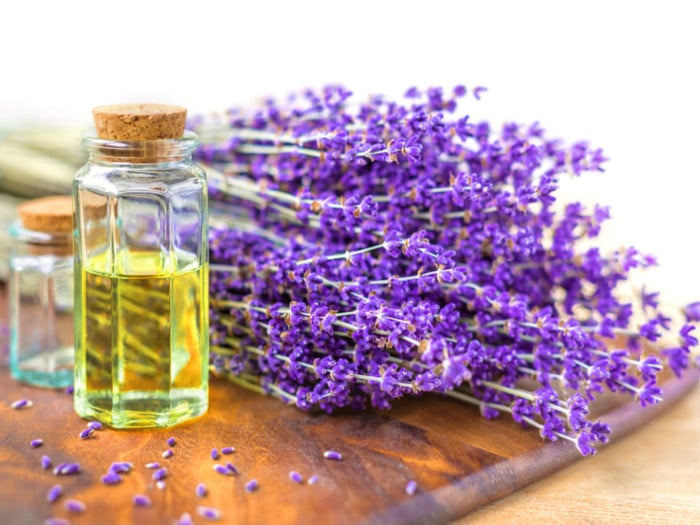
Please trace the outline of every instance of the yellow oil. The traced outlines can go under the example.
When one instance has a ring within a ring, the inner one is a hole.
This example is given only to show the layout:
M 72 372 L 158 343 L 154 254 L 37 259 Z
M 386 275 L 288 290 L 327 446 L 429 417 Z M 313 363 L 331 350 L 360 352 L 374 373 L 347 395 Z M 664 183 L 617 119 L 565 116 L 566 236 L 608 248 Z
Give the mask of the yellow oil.
M 204 413 L 208 404 L 208 266 L 186 261 L 172 265 L 160 252 L 130 252 L 119 256 L 117 264 L 112 264 L 105 255 L 99 255 L 76 267 L 78 275 L 75 308 L 76 330 L 75 353 L 75 410 L 83 417 L 96 419 L 115 428 L 170 426 Z M 111 266 L 115 271 L 104 271 Z

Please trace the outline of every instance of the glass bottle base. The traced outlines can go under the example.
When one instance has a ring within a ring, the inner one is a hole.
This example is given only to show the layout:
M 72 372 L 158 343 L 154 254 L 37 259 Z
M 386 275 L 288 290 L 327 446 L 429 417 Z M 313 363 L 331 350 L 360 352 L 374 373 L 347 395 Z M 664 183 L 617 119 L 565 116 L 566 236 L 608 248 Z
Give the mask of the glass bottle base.
M 174 389 L 167 392 L 159 393 L 151 391 L 132 391 L 115 396 L 111 391 L 92 392 L 87 396 L 81 396 L 77 391 L 74 400 L 75 410 L 81 417 L 92 420 L 97 420 L 113 428 L 137 428 L 170 427 L 206 413 L 208 406 L 208 397 L 207 392 L 200 389 Z
M 74 347 L 64 347 L 52 351 L 34 352 L 26 352 L 34 355 L 18 361 L 16 357 L 16 351 L 11 353 L 10 365 L 12 377 L 17 380 L 37 386 L 51 388 L 64 388 L 73 384 L 74 376 L 73 366 L 74 360 Z

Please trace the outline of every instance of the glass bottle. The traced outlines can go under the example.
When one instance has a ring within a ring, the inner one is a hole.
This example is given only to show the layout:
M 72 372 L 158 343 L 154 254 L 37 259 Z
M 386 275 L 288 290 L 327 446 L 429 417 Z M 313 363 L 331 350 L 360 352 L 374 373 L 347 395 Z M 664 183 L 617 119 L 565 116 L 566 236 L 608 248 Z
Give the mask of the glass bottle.
M 47 387 L 65 387 L 73 383 L 73 298 L 72 203 L 70 196 L 51 196 L 23 202 L 18 208 L 18 219 L 11 224 L 9 232 L 13 240 L 9 261 L 9 284 L 8 288 L 10 337 L 9 349 L 11 374 L 15 379 L 35 385 Z
M 142 105 L 121 105 L 93 109 L 98 136 L 88 136 L 82 141 L 89 154 L 88 163 L 77 172 L 73 185 L 75 236 L 75 342 L 76 350 L 74 406 L 81 417 L 96 419 L 115 428 L 170 426 L 203 414 L 208 408 L 208 367 L 209 363 L 207 189 L 204 171 L 191 160 L 199 141 L 193 132 L 184 132 L 185 110 L 176 106 Z

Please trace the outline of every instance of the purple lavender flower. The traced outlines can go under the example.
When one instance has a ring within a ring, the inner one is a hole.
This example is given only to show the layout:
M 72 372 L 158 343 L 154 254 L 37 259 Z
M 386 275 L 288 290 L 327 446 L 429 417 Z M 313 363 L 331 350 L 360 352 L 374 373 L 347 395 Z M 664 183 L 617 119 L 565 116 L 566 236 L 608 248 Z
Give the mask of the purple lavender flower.
M 235 448 L 233 447 L 224 447 L 221 449 L 221 453 L 225 455 L 229 455 L 235 452 Z
M 163 467 L 156 470 L 152 475 L 153 480 L 158 481 L 162 481 L 168 475 L 168 471 L 167 469 Z
M 259 484 L 257 480 L 258 479 L 250 479 L 245 485 L 245 491 L 249 493 L 251 493 L 255 491 L 259 488 Z
M 89 427 L 80 432 L 79 437 L 84 440 L 87 439 L 91 438 L 94 434 L 95 433 L 95 429 L 91 427 Z
M 167 444 L 169 447 L 173 447 L 176 443 L 176 439 L 173 437 L 171 437 L 167 439 Z
M 414 495 L 417 489 L 417 482 L 414 480 L 409 480 L 406 485 L 405 489 L 406 495 L 410 496 Z
M 150 462 L 145 464 L 145 468 L 153 470 L 159 469 L 160 468 L 160 464 L 157 462 Z
M 51 487 L 47 493 L 46 499 L 49 503 L 53 503 L 60 498 L 63 493 L 63 489 L 61 485 L 57 484 Z
M 42 446 L 43 444 L 43 439 L 34 439 L 30 442 L 30 446 L 33 448 L 37 448 Z
M 219 458 L 219 453 L 217 449 L 215 448 L 211 450 L 210 456 L 212 460 L 215 460 Z
M 77 474 L 81 471 L 79 463 L 62 463 L 55 467 L 53 471 L 55 475 L 72 475 Z
M 133 467 L 133 463 L 129 462 L 113 462 L 110 466 L 108 470 L 110 472 L 114 472 L 119 474 L 132 472 L 131 471 Z
M 91 421 L 87 423 L 88 428 L 90 428 L 96 431 L 104 429 L 103 428 L 103 426 L 101 422 L 97 421 Z
M 218 520 L 221 518 L 221 514 L 219 510 L 215 508 L 211 507 L 201 506 L 197 506 L 197 514 L 206 519 L 211 520 Z
M 11 404 L 11 408 L 17 410 L 19 410 L 25 408 L 29 408 L 33 406 L 33 402 L 31 400 L 25 399 L 22 399 L 15 401 Z
M 41 460 L 41 465 L 44 470 L 48 469 L 52 466 L 52 462 L 49 456 L 45 455 L 42 455 Z
M 86 509 L 86 505 L 82 502 L 78 500 L 73 499 L 69 499 L 64 502 L 64 506 L 67 511 L 74 513 L 83 513 Z
M 206 497 L 207 491 L 206 487 L 204 483 L 198 483 L 195 489 L 195 493 L 197 497 L 202 498 Z
M 102 483 L 106 485 L 115 485 L 121 483 L 122 479 L 119 473 L 110 470 L 107 474 L 103 475 L 101 478 Z
M 660 310 L 658 294 L 642 290 L 638 301 L 624 299 L 618 288 L 635 269 L 655 265 L 654 259 L 630 246 L 610 253 L 582 243 L 596 238 L 611 212 L 604 206 L 587 207 L 577 201 L 554 208 L 560 176 L 601 171 L 607 159 L 599 148 L 549 138 L 539 123 L 524 126 L 510 121 L 498 126 L 457 113 L 466 87 L 409 89 L 403 102 L 378 96 L 349 105 L 350 90 L 331 85 L 249 111 L 234 110 L 212 126 L 204 116 L 190 121 L 203 140 L 197 159 L 221 172 L 210 185 L 211 199 L 223 225 L 210 230 L 210 307 L 212 363 L 219 373 L 302 409 L 389 408 L 395 399 L 431 392 L 446 394 L 476 406 L 486 418 L 509 412 L 517 423 L 537 428 L 546 439 L 569 441 L 587 455 L 607 439 L 606 427 L 589 421 L 589 405 L 605 390 L 637 396 L 642 405 L 659 400 L 655 379 L 665 365 L 680 375 L 690 364 L 690 348 L 698 343 L 690 328 L 681 329 L 678 347 L 641 357 L 643 339 L 659 342 L 671 328 L 671 319 Z M 486 88 L 476 86 L 470 92 L 478 100 Z M 600 337 L 617 341 L 613 350 Z M 685 312 L 689 320 L 696 314 L 690 306 Z
M 342 456 L 340 452 L 333 450 L 328 450 L 323 453 L 325 459 L 335 460 L 338 461 L 342 460 Z
M 166 459 L 171 457 L 175 454 L 174 453 L 172 449 L 167 449 L 162 453 L 162 457 Z
M 140 494 L 135 494 L 132 499 L 134 506 L 139 507 L 148 507 L 152 505 L 151 499 L 148 496 Z

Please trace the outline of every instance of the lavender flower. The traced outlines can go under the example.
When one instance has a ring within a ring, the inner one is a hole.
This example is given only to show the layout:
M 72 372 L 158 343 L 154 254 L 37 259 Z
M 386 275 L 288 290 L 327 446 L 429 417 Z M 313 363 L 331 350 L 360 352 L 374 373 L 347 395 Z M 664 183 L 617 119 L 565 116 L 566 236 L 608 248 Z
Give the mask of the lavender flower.
M 63 493 L 63 489 L 61 485 L 57 484 L 51 487 L 47 493 L 46 499 L 49 503 L 53 503 L 60 498 Z
M 110 472 L 114 472 L 119 474 L 132 472 L 131 471 L 133 467 L 133 463 L 129 462 L 113 462 L 110 466 L 108 470 Z
M 52 462 L 49 456 L 45 455 L 42 455 L 41 460 L 41 465 L 43 469 L 48 469 L 52 466 Z
M 170 447 L 174 446 L 176 443 L 176 439 L 173 437 L 171 437 L 167 439 L 167 445 Z
M 132 499 L 134 506 L 139 507 L 148 507 L 152 505 L 152 503 L 149 497 L 145 495 L 139 494 L 135 494 Z
M 43 439 L 34 439 L 30 442 L 30 446 L 33 448 L 37 448 L 42 446 L 43 444 Z
M 410 496 L 414 495 L 417 489 L 417 482 L 414 480 L 409 480 L 406 485 L 405 489 L 405 493 L 409 496 Z
M 221 453 L 225 455 L 229 455 L 235 452 L 235 448 L 233 447 L 224 447 L 221 449 Z
M 150 462 L 145 464 L 145 468 L 155 470 L 160 468 L 160 464 L 156 462 Z
M 189 513 L 183 513 L 180 517 L 175 523 L 174 521 L 174 525 L 194 525 L 194 523 Z
M 217 463 L 213 465 L 213 467 L 214 471 L 222 475 L 227 476 L 232 475 L 234 472 L 230 469 L 223 465 Z
M 161 481 L 162 480 L 166 477 L 168 473 L 167 469 L 163 467 L 164 468 L 160 468 L 153 473 L 152 476 L 153 480 L 157 481 Z
M 33 406 L 33 402 L 31 400 L 25 399 L 15 400 L 11 405 L 11 409 L 19 410 L 25 408 L 29 408 Z
M 103 426 L 101 422 L 97 421 L 91 421 L 87 423 L 88 428 L 90 428 L 96 431 L 98 430 L 102 430 Z
M 195 489 L 195 493 L 197 497 L 202 498 L 206 497 L 207 491 L 206 487 L 204 483 L 198 483 Z
M 56 475 L 74 475 L 80 473 L 80 465 L 77 463 L 61 463 L 54 468 L 53 473 Z
M 219 458 L 219 453 L 217 449 L 215 448 L 211 450 L 210 456 L 212 460 L 215 460 Z
M 80 432 L 79 437 L 84 440 L 87 439 L 91 438 L 94 434 L 95 433 L 95 429 L 91 427 L 89 427 Z
M 219 510 L 215 508 L 211 507 L 201 506 L 197 506 L 197 513 L 206 519 L 211 520 L 217 520 L 221 518 L 221 514 Z
M 301 474 L 299 472 L 295 471 L 290 471 L 289 475 L 290 479 L 296 483 L 303 483 L 303 478 Z
M 307 484 L 312 485 L 317 484 L 320 480 L 320 479 L 317 475 L 313 475 L 309 477 L 307 481 Z
M 342 456 L 341 453 L 334 450 L 328 450 L 324 452 L 324 458 L 338 461 L 342 460 Z
M 259 483 L 258 483 L 257 479 L 250 479 L 245 485 L 245 491 L 249 493 L 256 491 L 259 487 Z
M 162 453 L 162 457 L 167 459 L 168 458 L 172 457 L 174 453 L 172 449 L 167 449 Z
M 77 513 L 81 513 L 86 510 L 86 506 L 82 501 L 71 499 L 69 499 L 64 502 L 64 507 L 70 512 Z
M 102 483 L 106 485 L 113 485 L 121 483 L 122 479 L 119 473 L 110 470 L 107 474 L 103 475 L 101 478 Z
M 518 424 L 537 428 L 545 439 L 564 439 L 588 455 L 607 440 L 607 425 L 589 420 L 590 404 L 604 391 L 623 392 L 646 406 L 662 399 L 656 378 L 666 365 L 679 375 L 691 364 L 691 349 L 699 344 L 689 325 L 679 331 L 678 344 L 641 356 L 642 343 L 660 345 L 672 328 L 656 293 L 643 289 L 637 302 L 622 297 L 618 289 L 632 272 L 655 265 L 654 258 L 629 247 L 606 254 L 592 243 L 611 214 L 606 207 L 573 202 L 554 207 L 560 176 L 603 171 L 604 153 L 585 142 L 569 144 L 547 137 L 541 126 L 507 122 L 499 127 L 456 114 L 469 90 L 463 86 L 406 90 L 406 102 L 378 96 L 351 104 L 352 93 L 341 86 L 331 86 L 250 110 L 233 109 L 219 120 L 200 118 L 191 123 L 202 139 L 197 160 L 209 166 L 213 216 L 229 226 L 212 227 L 210 242 L 210 306 L 212 362 L 218 373 L 241 385 L 304 409 L 387 408 L 398 398 L 436 392 L 478 407 L 486 418 L 509 413 Z M 625 337 L 628 344 L 611 350 L 605 339 Z M 688 306 L 685 317 L 693 322 L 698 308 Z M 486 88 L 476 86 L 470 92 L 477 101 Z

